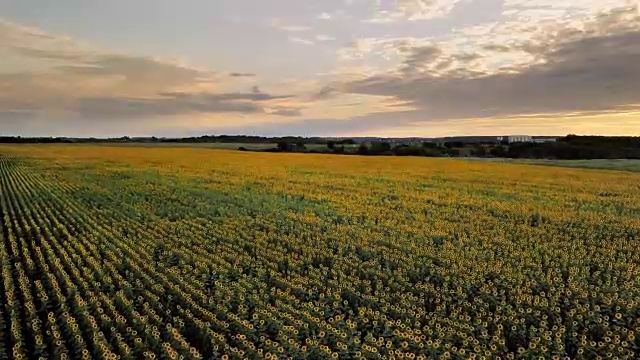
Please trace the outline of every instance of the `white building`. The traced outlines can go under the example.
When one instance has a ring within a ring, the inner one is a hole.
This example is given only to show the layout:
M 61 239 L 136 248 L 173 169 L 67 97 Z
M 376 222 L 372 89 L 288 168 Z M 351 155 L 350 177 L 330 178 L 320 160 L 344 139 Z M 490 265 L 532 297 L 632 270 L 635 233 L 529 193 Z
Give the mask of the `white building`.
M 509 136 L 501 136 L 497 139 L 499 142 L 506 141 L 509 143 L 526 142 L 532 142 L 533 140 L 532 136 L 526 135 L 511 135 Z

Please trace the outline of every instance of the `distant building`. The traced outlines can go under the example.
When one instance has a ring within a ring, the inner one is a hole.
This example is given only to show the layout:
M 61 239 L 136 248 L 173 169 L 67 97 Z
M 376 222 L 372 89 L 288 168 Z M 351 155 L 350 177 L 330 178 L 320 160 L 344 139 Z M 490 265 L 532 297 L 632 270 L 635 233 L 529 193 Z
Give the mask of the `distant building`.
M 505 141 L 509 143 L 526 142 L 533 142 L 533 140 L 532 136 L 526 135 L 511 135 L 509 136 L 501 136 L 496 139 L 500 142 Z

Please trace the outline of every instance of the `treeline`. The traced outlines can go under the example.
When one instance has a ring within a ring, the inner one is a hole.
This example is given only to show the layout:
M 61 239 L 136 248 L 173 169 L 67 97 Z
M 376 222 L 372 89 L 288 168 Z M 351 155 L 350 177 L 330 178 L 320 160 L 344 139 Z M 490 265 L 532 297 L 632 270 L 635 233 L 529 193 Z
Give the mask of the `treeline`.
M 56 137 L 58 138 L 48 137 L 39 137 L 35 138 L 15 136 L 0 136 L 0 143 L 74 143 L 71 139 L 62 138 Z
M 91 137 L 85 138 L 51 137 L 36 137 L 0 136 L 0 143 L 244 143 L 248 144 L 265 143 L 309 144 L 327 144 L 331 142 L 342 144 L 355 144 L 354 139 L 344 139 L 336 140 L 318 137 L 299 137 L 293 136 L 279 137 L 246 136 L 244 135 L 207 135 L 196 137 L 172 138 L 144 137 L 129 137 L 105 138 L 95 138 Z
M 555 142 L 545 143 L 519 143 L 511 144 L 508 148 L 506 154 L 501 154 L 507 157 L 514 158 L 551 159 L 562 159 L 566 160 L 581 159 L 640 159 L 640 137 L 612 137 L 580 136 L 570 135 Z
M 475 143 L 470 143 L 458 141 L 432 142 L 416 142 L 408 144 L 396 144 L 384 141 L 375 141 L 367 143 L 363 143 L 356 147 L 347 147 L 329 143 L 327 150 L 308 150 L 299 144 L 279 143 L 277 148 L 268 151 L 308 152 L 312 153 L 323 152 L 327 153 L 382 156 L 416 156 L 439 157 L 485 157 L 508 158 L 549 159 L 577 160 L 582 159 L 640 159 L 640 137 L 617 137 L 569 135 L 549 142 L 529 142 L 511 143 L 492 141 L 486 141 Z
M 220 136 L 204 135 L 206 136 L 182 138 L 164 138 L 158 139 L 159 142 L 172 143 L 244 143 L 249 144 L 272 143 L 297 144 L 327 144 L 330 142 L 336 142 L 342 144 L 355 144 L 355 140 L 351 139 L 331 140 L 326 138 L 316 137 L 301 137 L 297 136 L 277 137 L 248 136 L 240 135 L 218 135 Z
M 365 155 L 448 157 L 486 157 L 542 159 L 640 159 L 640 137 L 577 136 L 571 135 L 547 142 L 534 142 L 508 143 L 484 138 L 476 142 L 460 141 L 418 141 L 414 140 L 403 142 L 385 140 L 362 142 L 355 139 L 337 139 L 314 137 L 270 137 L 235 135 L 206 136 L 182 138 L 130 137 L 107 138 L 16 137 L 0 136 L 0 143 L 226 143 L 249 144 L 278 144 L 273 148 L 258 151 L 322 153 Z M 306 145 L 326 145 L 326 147 L 310 146 Z M 241 146 L 240 150 L 248 150 Z

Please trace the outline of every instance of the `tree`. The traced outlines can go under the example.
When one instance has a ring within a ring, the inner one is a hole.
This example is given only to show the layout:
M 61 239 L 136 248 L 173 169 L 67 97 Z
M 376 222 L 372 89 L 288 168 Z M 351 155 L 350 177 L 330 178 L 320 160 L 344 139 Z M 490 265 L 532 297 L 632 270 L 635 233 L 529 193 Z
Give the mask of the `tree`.
M 284 141 L 281 141 L 277 143 L 277 148 L 281 151 L 285 152 L 286 151 L 290 151 L 291 149 L 291 147 L 289 143 Z
M 483 157 L 487 156 L 487 149 L 482 145 L 476 145 L 472 151 L 472 155 L 478 157 Z
M 451 148 L 446 151 L 446 154 L 452 157 L 460 157 L 461 155 L 461 153 L 459 149 Z
M 489 152 L 491 156 L 502 158 L 503 157 L 507 157 L 508 153 L 506 146 L 502 145 L 498 145 L 490 150 L 490 152 Z
M 345 153 L 345 149 L 344 146 L 335 146 L 333 149 L 333 153 L 338 154 L 343 154 Z
M 371 147 L 370 149 L 372 153 L 377 154 L 383 153 L 387 152 L 391 150 L 391 144 L 388 142 L 384 142 L 376 141 L 371 143 Z
M 358 149 L 358 154 L 362 155 L 366 155 L 369 154 L 369 149 L 366 144 L 361 144 Z
M 463 142 L 459 141 L 448 141 L 444 143 L 444 146 L 449 149 L 456 148 L 461 148 L 465 146 L 465 145 Z

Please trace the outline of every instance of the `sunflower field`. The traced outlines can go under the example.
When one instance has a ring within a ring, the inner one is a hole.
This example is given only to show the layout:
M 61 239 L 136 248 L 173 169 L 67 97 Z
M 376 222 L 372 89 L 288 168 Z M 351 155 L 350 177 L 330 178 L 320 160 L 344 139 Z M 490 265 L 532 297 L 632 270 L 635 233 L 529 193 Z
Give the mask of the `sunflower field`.
M 257 153 L 199 148 L 90 146 L 86 145 L 21 145 L 0 147 L 0 359 L 631 359 L 640 358 L 640 173 L 444 159 Z

